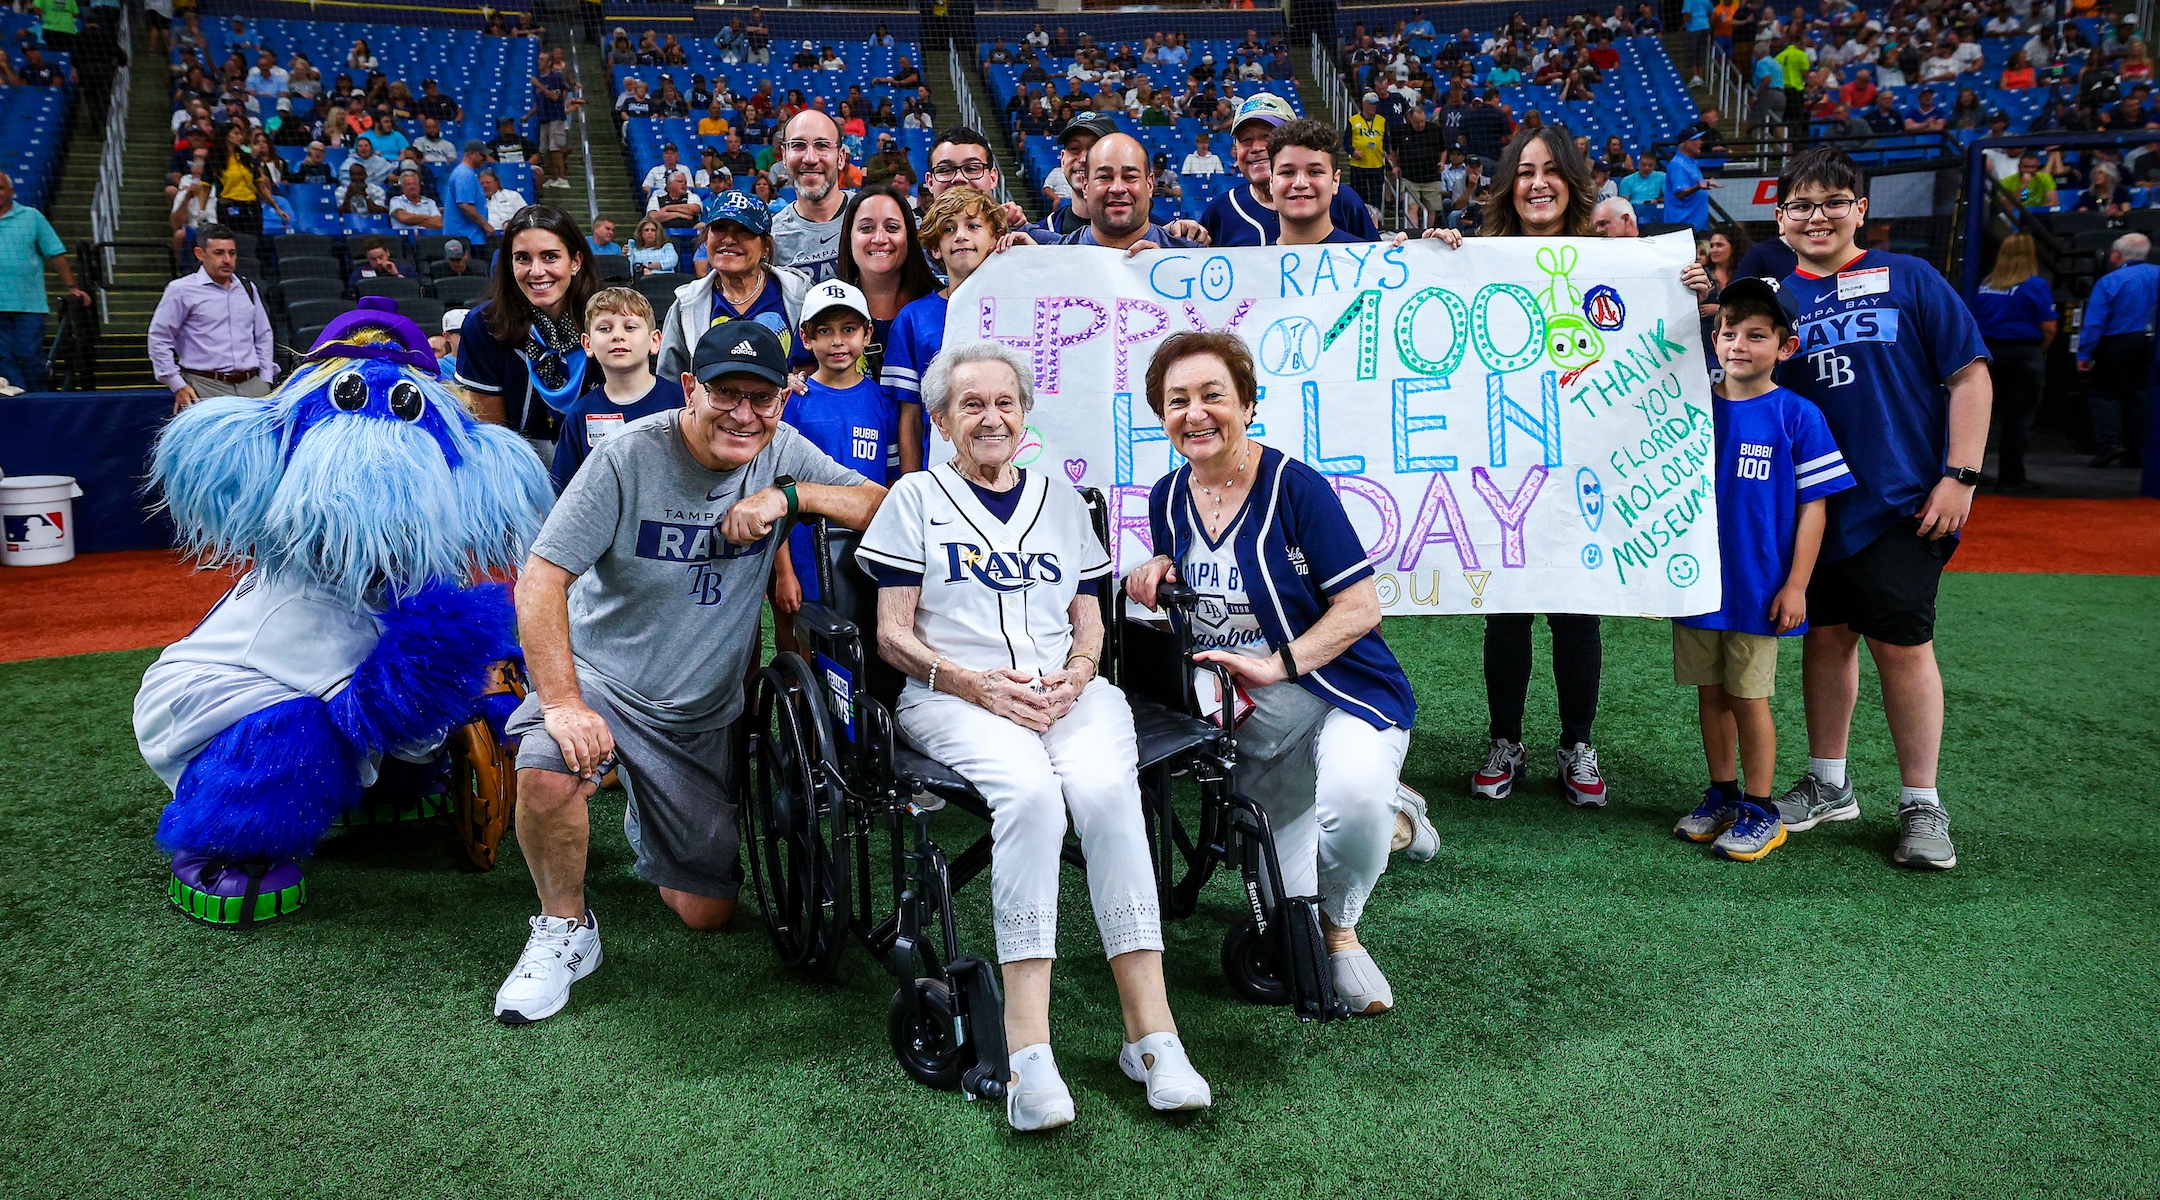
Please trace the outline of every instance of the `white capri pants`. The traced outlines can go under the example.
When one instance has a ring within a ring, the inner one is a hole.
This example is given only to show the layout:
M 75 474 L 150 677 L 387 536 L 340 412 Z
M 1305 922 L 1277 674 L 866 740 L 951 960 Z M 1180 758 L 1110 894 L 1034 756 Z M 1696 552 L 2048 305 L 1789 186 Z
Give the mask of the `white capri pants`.
M 1239 728 L 1235 786 L 1263 806 L 1272 825 L 1285 895 L 1320 895 L 1322 914 L 1337 928 L 1353 928 L 1388 863 L 1396 821 L 1393 802 L 1410 738 L 1408 729 L 1377 729 L 1364 720 L 1315 698 L 1298 684 L 1285 682 L 1254 691 L 1255 710 Z
M 1097 924 L 1107 957 L 1163 948 L 1156 883 L 1150 862 L 1137 776 L 1137 747 L 1131 711 L 1121 690 L 1097 678 L 1091 681 L 1071 710 L 1047 731 L 1040 734 L 958 697 L 909 687 L 895 715 L 904 735 L 920 752 L 952 768 L 971 782 L 992 809 L 991 900 L 999 962 L 1055 958 L 1060 859 L 1069 813 L 1087 861 L 1087 877 Z

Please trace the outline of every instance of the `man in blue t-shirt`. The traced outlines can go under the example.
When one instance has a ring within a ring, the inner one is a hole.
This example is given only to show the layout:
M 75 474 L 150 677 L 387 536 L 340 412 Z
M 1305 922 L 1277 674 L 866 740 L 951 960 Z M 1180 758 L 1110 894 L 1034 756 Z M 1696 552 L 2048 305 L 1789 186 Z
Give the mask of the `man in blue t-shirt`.
M 1774 369 L 1796 351 L 1797 302 L 1790 292 L 1771 279 L 1735 279 L 1723 292 L 1714 343 L 1723 375 L 1713 399 L 1715 481 L 1723 595 L 1720 611 L 1676 620 L 1674 638 L 1675 682 L 1698 687 L 1700 722 L 1712 782 L 1701 804 L 1679 821 L 1674 833 L 1732 861 L 1757 861 L 1782 844 L 1787 835 L 1771 797 L 1777 740 L 1768 698 L 1774 693 L 1779 639 L 1806 631 L 1807 591 L 1824 532 L 1828 496 L 1854 487 L 1854 480 L 1822 415 L 1812 403 L 1771 381 Z
M 1805 638 L 1803 685 L 1808 697 L 1810 769 L 1778 802 L 1788 831 L 1858 816 L 1858 804 L 1845 770 L 1851 715 L 1857 701 L 1858 646 L 1864 638 L 1881 675 L 1885 712 L 1898 752 L 1903 787 L 1899 813 L 1902 834 L 1892 860 L 1901 865 L 1947 869 L 1957 861 L 1936 784 L 1943 719 L 1942 683 L 1932 644 L 1939 578 L 1970 512 L 1988 429 L 1993 394 L 1987 352 L 1971 313 L 1939 271 L 1919 258 L 1859 248 L 1854 241 L 1867 213 L 1863 175 L 1848 156 L 1832 147 L 1813 147 L 1791 157 L 1778 185 L 1779 230 L 1798 255 L 1798 269 L 1783 282 L 1800 304 L 1800 350 L 1779 372 L 1780 382 L 1819 406 L 1859 483 L 1832 501 L 1819 568 L 1807 594 L 1814 625 Z
M 459 239 L 476 246 L 493 238 L 495 231 L 487 219 L 487 201 L 479 181 L 478 170 L 488 161 L 485 144 L 476 139 L 465 142 L 461 161 L 449 174 L 442 187 L 443 231 L 445 236 Z
M 1665 222 L 1692 225 L 1700 234 L 1709 228 L 1709 199 L 1705 190 L 1721 187 L 1719 183 L 1704 178 L 1698 160 L 1701 154 L 1702 136 L 1700 129 L 1693 129 L 1679 144 L 1677 152 L 1666 165 L 1663 202 Z

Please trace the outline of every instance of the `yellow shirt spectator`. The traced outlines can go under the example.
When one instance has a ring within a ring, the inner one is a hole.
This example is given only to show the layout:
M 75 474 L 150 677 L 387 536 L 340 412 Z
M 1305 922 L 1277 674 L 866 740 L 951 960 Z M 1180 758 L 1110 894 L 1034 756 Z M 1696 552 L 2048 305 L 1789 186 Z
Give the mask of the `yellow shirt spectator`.
M 1378 115 L 1368 118 L 1359 112 L 1349 118 L 1349 150 L 1345 165 L 1365 169 L 1379 169 L 1385 166 L 1384 147 L 1386 131 L 1386 117 Z

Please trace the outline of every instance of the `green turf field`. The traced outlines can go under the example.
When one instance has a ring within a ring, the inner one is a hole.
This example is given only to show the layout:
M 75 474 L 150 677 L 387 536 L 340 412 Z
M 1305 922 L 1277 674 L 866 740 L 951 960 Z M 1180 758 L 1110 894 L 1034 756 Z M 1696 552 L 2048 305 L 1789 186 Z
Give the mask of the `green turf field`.
M 0 946 L 1 1174 L 10 1196 L 1124 1196 L 2007 1196 L 2151 1196 L 2160 1190 L 2153 766 L 2160 579 L 1962 575 L 1945 580 L 1942 637 L 1950 707 L 1944 786 L 1962 864 L 1945 876 L 1891 869 L 1897 777 L 1868 676 L 1852 759 L 1866 818 L 1802 835 L 1752 867 L 1715 862 L 1666 834 L 1702 787 L 1692 694 L 1671 685 L 1665 624 L 1609 621 L 1600 747 L 1617 799 L 1603 814 L 1569 811 L 1550 784 L 1551 678 L 1532 687 L 1533 786 L 1500 805 L 1470 803 L 1463 781 L 1481 755 L 1484 714 L 1475 622 L 1431 618 L 1388 625 L 1423 703 L 1410 776 L 1432 799 L 1443 851 L 1427 866 L 1396 860 L 1361 930 L 1395 985 L 1394 1015 L 1318 1028 L 1231 999 L 1215 961 L 1237 894 L 1220 880 L 1208 911 L 1168 931 L 1171 996 L 1195 1060 L 1217 1089 L 1212 1112 L 1165 1120 L 1115 1071 L 1116 1005 L 1077 875 L 1068 872 L 1056 1046 L 1080 1107 L 1077 1124 L 1053 1136 L 1015 1137 L 998 1112 L 909 1082 L 885 1047 L 886 976 L 855 952 L 834 985 L 805 984 L 778 971 L 754 911 L 721 935 L 688 934 L 629 871 L 617 810 L 596 821 L 592 890 L 608 959 L 557 1019 L 516 1030 L 492 1022 L 488 1000 L 521 945 L 533 892 L 514 848 L 492 875 L 460 870 L 446 830 L 424 827 L 333 836 L 310 868 L 311 905 L 295 918 L 247 936 L 196 928 L 168 908 L 150 833 L 165 793 L 135 753 L 128 711 L 148 651 L 0 665 L 0 837 L 12 873 Z M 1780 715 L 1787 771 L 1801 759 L 1796 646 L 1788 646 Z M 970 890 L 974 945 L 984 946 L 980 891 Z

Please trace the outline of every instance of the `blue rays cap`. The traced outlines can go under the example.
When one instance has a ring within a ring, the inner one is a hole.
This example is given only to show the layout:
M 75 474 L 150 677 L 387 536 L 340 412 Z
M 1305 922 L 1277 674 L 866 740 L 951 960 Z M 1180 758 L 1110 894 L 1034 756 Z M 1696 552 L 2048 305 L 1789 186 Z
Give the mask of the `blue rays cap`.
M 725 193 L 707 202 L 703 211 L 703 222 L 709 226 L 723 221 L 735 224 L 754 235 L 762 236 L 770 233 L 771 217 L 763 202 L 748 194 L 738 190 Z

